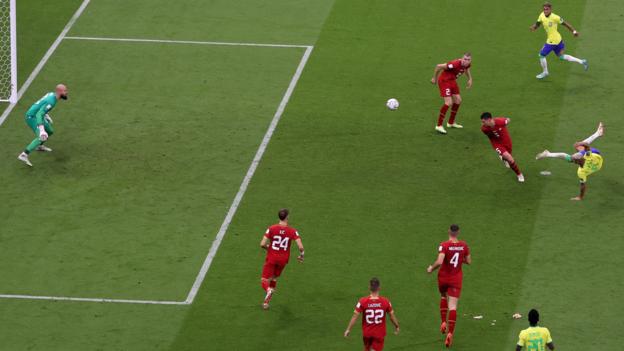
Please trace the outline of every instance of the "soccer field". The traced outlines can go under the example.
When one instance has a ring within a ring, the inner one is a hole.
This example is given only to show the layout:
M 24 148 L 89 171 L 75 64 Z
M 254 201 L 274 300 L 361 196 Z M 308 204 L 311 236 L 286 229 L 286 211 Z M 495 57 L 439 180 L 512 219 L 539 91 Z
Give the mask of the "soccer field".
M 624 5 L 616 0 L 554 1 L 554 10 L 581 31 L 579 39 L 560 28 L 569 54 L 590 59 L 590 70 L 549 56 L 550 77 L 540 82 L 534 78 L 540 70 L 537 54 L 544 41 L 543 29 L 530 33 L 542 2 L 374 0 L 176 0 L 58 0 L 53 3 L 26 0 L 18 3 L 19 86 L 28 88 L 0 126 L 0 268 L 1 350 L 361 350 L 359 325 L 348 340 L 342 336 L 357 299 L 365 295 L 370 277 L 380 277 L 383 294 L 391 299 L 401 324 L 401 335 L 387 335 L 385 350 L 444 350 L 439 324 L 437 281 L 424 270 L 433 261 L 450 223 L 460 223 L 474 261 L 466 267 L 453 350 L 512 350 L 527 319 L 513 320 L 510 315 L 537 307 L 559 350 L 619 350 L 624 342 L 617 326 L 624 307 L 621 301 L 624 241 L 618 234 L 624 222 L 623 165 L 617 153 L 624 145 L 619 109 Z M 290 262 L 268 312 L 259 308 L 264 295 L 259 282 L 264 253 L 257 244 L 281 207 L 291 208 L 291 224 L 299 230 L 306 248 L 306 263 Z M 437 88 L 429 83 L 435 65 L 461 56 L 464 51 L 472 52 L 474 87 L 467 91 L 465 78 L 458 79 L 464 101 L 457 118 L 465 127 L 443 136 L 432 131 L 441 102 Z M 27 168 L 15 158 L 33 136 L 22 119 L 29 106 L 61 81 L 68 85 L 71 97 L 52 110 L 56 132 L 48 144 L 54 152 L 30 156 L 35 167 Z M 534 155 L 544 149 L 571 152 L 573 143 L 591 134 L 600 120 L 606 124 L 606 135 L 595 143 L 606 159 L 603 170 L 590 178 L 585 202 L 568 201 L 579 192 L 575 166 L 556 160 L 536 162 Z M 501 164 L 480 129 L 479 116 L 484 110 L 511 118 L 514 155 L 527 180 L 523 185 Z M 383 103 L 392 96 L 402 102 L 398 111 L 388 111 Z

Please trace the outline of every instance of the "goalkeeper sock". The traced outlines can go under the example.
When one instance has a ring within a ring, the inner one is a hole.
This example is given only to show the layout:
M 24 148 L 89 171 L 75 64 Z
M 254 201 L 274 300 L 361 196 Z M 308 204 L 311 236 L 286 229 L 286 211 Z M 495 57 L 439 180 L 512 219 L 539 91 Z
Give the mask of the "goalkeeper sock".
M 446 114 L 448 109 L 449 109 L 449 106 L 445 104 L 443 104 L 440 110 L 439 118 L 438 119 L 437 126 L 442 126 Z
M 25 152 L 28 154 L 35 150 L 40 144 L 41 146 L 41 140 L 38 138 L 36 138 L 26 147 Z
M 548 73 L 547 62 L 546 58 L 540 56 L 540 63 L 543 70 L 543 72 Z
M 583 60 L 580 59 L 570 55 L 565 54 L 560 57 L 563 59 L 563 60 L 571 62 L 575 62 L 581 64 L 583 63 Z

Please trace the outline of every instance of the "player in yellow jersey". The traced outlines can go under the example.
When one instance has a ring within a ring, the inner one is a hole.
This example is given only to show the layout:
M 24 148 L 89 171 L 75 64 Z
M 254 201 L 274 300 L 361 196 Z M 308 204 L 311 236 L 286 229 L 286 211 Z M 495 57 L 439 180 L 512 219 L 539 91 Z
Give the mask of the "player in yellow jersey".
M 565 54 L 565 45 L 560 34 L 557 29 L 559 24 L 563 25 L 571 31 L 575 37 L 579 37 L 579 32 L 574 29 L 571 24 L 565 21 L 559 16 L 553 13 L 552 12 L 552 5 L 547 2 L 543 6 L 543 11 L 539 16 L 536 23 L 533 24 L 530 28 L 531 31 L 535 31 L 539 26 L 543 26 L 547 36 L 547 40 L 539 54 L 540 62 L 543 69 L 542 73 L 538 74 L 535 78 L 542 79 L 549 75 L 546 57 L 553 50 L 560 60 L 565 61 L 575 62 L 583 65 L 584 70 L 588 71 L 588 63 L 586 59 L 580 59 L 570 55 Z
M 595 133 L 582 141 L 574 143 L 574 147 L 577 152 L 572 155 L 565 153 L 555 153 L 545 150 L 537 155 L 535 159 L 550 158 L 559 158 L 578 165 L 577 174 L 580 180 L 580 192 L 579 196 L 574 197 L 570 200 L 581 200 L 584 198 L 586 191 L 586 184 L 588 176 L 600 170 L 603 164 L 603 158 L 600 151 L 597 149 L 590 147 L 590 144 L 598 138 L 604 135 L 604 125 L 600 122 Z
M 516 347 L 516 351 L 521 351 L 525 346 L 527 351 L 545 351 L 547 347 L 550 351 L 555 349 L 549 330 L 546 328 L 538 326 L 539 318 L 539 314 L 537 310 L 533 309 L 529 313 L 528 318 L 530 327 L 521 331 L 519 335 L 519 339 Z

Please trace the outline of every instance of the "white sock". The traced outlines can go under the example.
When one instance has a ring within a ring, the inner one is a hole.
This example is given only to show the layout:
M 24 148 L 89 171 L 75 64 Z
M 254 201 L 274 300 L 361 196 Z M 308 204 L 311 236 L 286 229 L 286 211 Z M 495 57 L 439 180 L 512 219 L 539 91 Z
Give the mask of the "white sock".
M 564 54 L 562 57 L 563 59 L 567 61 L 574 62 L 581 64 L 583 63 L 583 60 L 580 59 L 570 55 Z
M 540 57 L 540 62 L 542 69 L 543 67 L 543 72 L 548 73 L 547 62 L 546 58 L 544 57 Z
M 566 159 L 570 157 L 568 154 L 564 153 L 556 153 L 548 152 L 546 155 L 546 157 L 553 158 L 558 158 L 566 160 Z
M 589 144 L 590 144 L 594 141 L 600 136 L 598 131 L 596 131 L 596 132 L 587 138 L 582 141 Z

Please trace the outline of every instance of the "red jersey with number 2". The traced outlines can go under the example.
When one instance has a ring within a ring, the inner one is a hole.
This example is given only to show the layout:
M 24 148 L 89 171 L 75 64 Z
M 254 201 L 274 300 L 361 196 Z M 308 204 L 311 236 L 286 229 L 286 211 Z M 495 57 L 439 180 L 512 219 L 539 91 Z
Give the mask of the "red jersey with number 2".
M 277 224 L 268 228 L 264 236 L 271 241 L 267 250 L 267 254 L 266 261 L 268 262 L 284 264 L 288 263 L 290 255 L 290 249 L 292 242 L 300 238 L 299 234 L 296 229 L 290 227 Z
M 439 82 L 443 82 L 447 81 L 456 80 L 460 76 L 465 73 L 468 68 L 470 68 L 470 65 L 464 67 L 461 63 L 461 59 L 456 59 L 445 64 L 445 68 L 440 75 L 438 79 Z
M 362 314 L 362 323 L 363 337 L 385 338 L 386 333 L 386 315 L 393 311 L 392 306 L 389 300 L 382 296 L 376 297 L 368 296 L 360 299 L 355 307 L 355 311 Z
M 439 270 L 438 275 L 439 280 L 445 280 L 461 281 L 463 276 L 462 269 L 462 265 L 465 261 L 466 257 L 470 255 L 469 246 L 463 241 L 454 242 L 448 239 L 448 241 L 442 242 L 439 247 L 439 253 L 443 253 L 445 255 L 444 260 Z
M 497 117 L 493 119 L 495 124 L 493 127 L 482 125 L 481 129 L 483 133 L 487 135 L 493 147 L 495 148 L 498 146 L 504 146 L 510 148 L 512 143 L 509 133 L 507 129 L 508 119 L 503 117 Z

